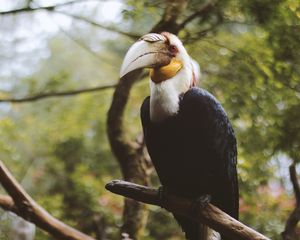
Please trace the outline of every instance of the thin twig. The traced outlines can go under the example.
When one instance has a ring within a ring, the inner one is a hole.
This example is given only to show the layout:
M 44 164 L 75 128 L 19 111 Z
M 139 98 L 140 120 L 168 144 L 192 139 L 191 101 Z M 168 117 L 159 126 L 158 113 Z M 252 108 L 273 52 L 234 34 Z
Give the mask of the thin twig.
M 73 14 L 67 12 L 54 9 L 48 9 L 46 10 L 50 11 L 68 16 L 74 19 L 80 20 L 90 24 L 96 27 L 101 28 L 108 31 L 120 34 L 121 35 L 128 37 L 134 40 L 137 40 L 140 36 L 139 34 L 122 31 L 111 26 L 106 26 L 89 19 L 85 17 L 79 15 Z
M 36 101 L 41 100 L 47 98 L 55 97 L 59 97 L 74 96 L 79 94 L 90 93 L 104 90 L 109 89 L 115 88 L 116 86 L 116 84 L 110 84 L 112 85 L 107 85 L 90 88 L 86 88 L 82 89 L 67 91 L 56 92 L 42 93 L 37 94 L 20 98 L 8 98 L 0 99 L 0 103 L 23 103 Z
M 41 6 L 34 8 L 33 8 L 29 6 L 22 8 L 5 11 L 0 12 L 0 15 L 8 15 L 15 14 L 23 12 L 30 12 L 42 10 L 52 10 L 56 8 L 58 8 L 64 6 L 70 5 L 82 2 L 93 1 L 98 1 L 96 0 L 74 0 L 76 1 L 71 1 L 54 5 L 46 6 Z
M 106 185 L 106 189 L 114 193 L 145 203 L 163 207 L 173 213 L 187 217 L 196 221 L 207 225 L 228 238 L 234 240 L 270 240 L 267 237 L 259 233 L 238 221 L 211 204 L 209 204 L 205 207 L 196 209 L 192 207 L 194 205 L 193 201 L 180 197 L 168 194 L 165 194 L 163 200 L 159 196 L 158 190 L 151 188 L 119 180 L 114 180 Z
M 202 16 L 209 11 L 210 11 L 211 8 L 214 7 L 217 2 L 218 1 L 210 1 L 202 5 L 199 9 L 189 16 L 179 24 L 181 30 L 182 29 L 189 23 L 198 17 L 200 17 Z
M 109 63 L 103 58 L 99 55 L 93 51 L 92 51 L 90 47 L 89 47 L 79 40 L 71 35 L 71 34 L 59 25 L 59 23 L 56 23 L 57 26 L 62 33 L 68 38 L 81 48 L 91 55 L 95 59 L 100 63 L 102 64 L 106 64 L 107 66 L 114 67 L 110 64 L 112 63 Z
M 100 28 L 123 35 L 130 38 L 134 40 L 138 39 L 140 36 L 139 34 L 131 33 L 119 30 L 114 27 L 110 26 L 106 26 L 89 19 L 82 16 L 77 15 L 73 14 L 60 10 L 57 9 L 60 8 L 60 7 L 87 1 L 97 1 L 95 0 L 79 0 L 75 1 L 72 1 L 64 3 L 48 6 L 41 6 L 33 8 L 29 6 L 27 7 L 12 10 L 0 12 L 0 16 L 22 13 L 23 12 L 33 12 L 37 11 L 44 10 L 51 12 L 59 13 L 72 18 L 83 21 L 87 23 L 97 27 Z
M 194 43 L 198 41 L 200 41 L 205 37 L 206 37 L 208 33 L 213 31 L 220 25 L 218 24 L 214 25 L 213 25 L 199 31 L 192 35 L 191 34 L 187 32 L 187 34 L 185 38 L 183 39 L 183 43 L 186 44 L 190 44 Z

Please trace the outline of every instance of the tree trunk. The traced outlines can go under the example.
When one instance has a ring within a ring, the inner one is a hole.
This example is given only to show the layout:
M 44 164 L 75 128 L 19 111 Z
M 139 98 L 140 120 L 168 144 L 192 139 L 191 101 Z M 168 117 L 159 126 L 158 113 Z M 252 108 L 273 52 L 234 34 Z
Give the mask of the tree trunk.
M 144 144 L 132 141 L 127 136 L 123 124 L 124 111 L 129 98 L 131 88 L 133 87 L 134 83 L 140 79 L 143 70 L 137 70 L 128 74 L 121 79 L 116 87 L 113 97 L 112 103 L 108 112 L 107 127 L 107 132 L 111 147 L 112 150 L 121 168 L 124 180 L 148 186 L 149 182 L 149 176 L 148 172 L 149 168 L 148 160 L 144 150 Z M 130 238 L 139 239 L 141 231 L 146 222 L 147 214 L 146 208 L 144 204 L 126 198 L 124 206 L 123 219 L 124 223 L 121 229 L 121 233 L 128 233 Z M 161 20 L 152 28 L 151 32 L 155 32 L 168 31 L 177 34 L 180 29 L 176 21 L 187 5 L 187 0 L 179 0 L 175 1 L 167 0 L 164 14 Z
M 142 71 L 138 70 L 124 77 L 118 84 L 115 90 L 112 103 L 108 113 L 107 126 L 107 131 L 111 147 L 121 167 L 121 171 L 125 180 L 146 185 L 149 185 L 149 177 L 147 173 L 148 164 L 146 162 L 147 158 L 143 150 L 143 144 L 129 140 L 123 128 L 123 120 L 124 110 L 129 98 L 130 91 L 133 85 L 139 78 Z M 123 221 L 124 223 L 121 229 L 121 233 L 127 233 L 131 239 L 139 239 L 140 233 L 146 221 L 147 213 L 145 205 L 141 203 L 126 199 L 124 204 Z
M 292 183 L 296 200 L 296 205 L 294 209 L 290 215 L 289 216 L 286 223 L 285 228 L 281 235 L 283 240 L 298 240 L 300 237 L 297 233 L 296 231 L 298 223 L 300 219 L 300 188 L 297 176 L 296 167 L 296 163 L 294 162 L 290 165 L 289 170 L 291 183 Z

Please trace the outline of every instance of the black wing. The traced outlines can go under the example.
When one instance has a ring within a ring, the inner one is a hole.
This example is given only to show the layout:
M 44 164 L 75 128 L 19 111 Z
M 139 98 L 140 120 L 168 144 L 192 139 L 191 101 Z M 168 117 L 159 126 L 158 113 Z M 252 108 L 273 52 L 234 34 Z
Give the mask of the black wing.
M 199 88 L 191 88 L 184 96 L 181 102 L 180 112 L 182 110 L 182 115 L 185 119 L 189 134 L 191 138 L 190 140 L 194 150 L 202 147 L 197 144 L 199 143 L 208 150 L 203 152 L 206 159 L 200 159 L 203 161 L 209 161 L 211 164 L 201 164 L 201 167 L 207 167 L 214 179 L 210 194 L 212 194 L 212 202 L 230 215 L 237 219 L 238 218 L 239 198 L 238 183 L 236 166 L 237 164 L 237 147 L 235 135 L 233 129 L 225 112 L 220 103 L 208 92 Z M 193 151 L 192 155 L 198 153 Z

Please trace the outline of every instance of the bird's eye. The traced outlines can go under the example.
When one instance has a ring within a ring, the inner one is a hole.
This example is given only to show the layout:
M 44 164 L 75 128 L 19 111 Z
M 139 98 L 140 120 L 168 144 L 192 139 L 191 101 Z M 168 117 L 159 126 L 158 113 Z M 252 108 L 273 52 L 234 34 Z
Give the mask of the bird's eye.
M 174 45 L 170 45 L 169 48 L 170 52 L 173 53 L 177 53 L 178 51 L 177 47 Z

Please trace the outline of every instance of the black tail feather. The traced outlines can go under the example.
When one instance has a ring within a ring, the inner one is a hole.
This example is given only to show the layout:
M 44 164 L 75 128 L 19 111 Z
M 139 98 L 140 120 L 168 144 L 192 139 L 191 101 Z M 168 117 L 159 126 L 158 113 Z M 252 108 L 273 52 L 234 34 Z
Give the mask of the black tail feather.
M 175 218 L 181 227 L 183 231 L 185 234 L 187 240 L 208 240 L 208 227 L 205 225 L 192 221 L 189 219 L 181 216 L 175 215 L 174 216 Z

